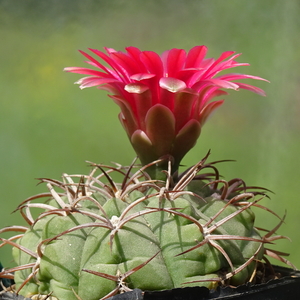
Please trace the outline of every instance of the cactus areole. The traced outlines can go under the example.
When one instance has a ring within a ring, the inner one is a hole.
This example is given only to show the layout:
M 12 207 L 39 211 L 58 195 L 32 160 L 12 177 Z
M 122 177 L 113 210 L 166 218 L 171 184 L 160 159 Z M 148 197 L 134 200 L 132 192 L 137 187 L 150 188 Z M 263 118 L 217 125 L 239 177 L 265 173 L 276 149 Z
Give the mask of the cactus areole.
M 238 82 L 242 79 L 265 80 L 256 76 L 233 73 L 219 75 L 222 70 L 248 65 L 234 61 L 240 55 L 225 51 L 218 59 L 205 58 L 207 50 L 206 46 L 196 46 L 187 53 L 181 49 L 171 49 L 160 56 L 154 52 L 128 47 L 125 53 L 106 48 L 106 54 L 98 50 L 90 49 L 94 56 L 81 52 L 94 68 L 70 67 L 65 71 L 89 75 L 76 82 L 83 88 L 95 86 L 108 91 L 121 110 L 119 118 L 141 163 L 137 165 L 136 160 L 129 166 L 90 163 L 92 169 L 88 175 L 63 175 L 62 180 L 40 179 L 47 187 L 47 192 L 28 198 L 19 205 L 17 209 L 29 226 L 12 226 L 1 229 L 0 233 L 14 230 L 17 234 L 7 239 L 1 238 L 1 246 L 11 245 L 17 266 L 0 272 L 1 277 L 14 278 L 16 292 L 26 297 L 49 295 L 60 300 L 98 300 L 135 289 L 155 291 L 192 286 L 203 286 L 213 289 L 221 285 L 237 286 L 249 281 L 256 282 L 256 269 L 268 262 L 267 255 L 291 265 L 284 257 L 285 253 L 270 249 L 267 245 L 285 237 L 274 234 L 284 220 L 259 202 L 266 196 L 267 189 L 247 186 L 242 179 L 225 180 L 221 179 L 215 162 L 207 162 L 209 153 L 195 165 L 180 174 L 178 170 L 182 158 L 194 146 L 209 115 L 222 104 L 223 100 L 211 101 L 214 97 L 226 94 L 225 89 L 245 89 L 264 95 L 263 91 L 257 87 Z M 254 211 L 260 208 L 278 219 L 278 224 L 272 231 L 256 227 Z M 32 212 L 38 208 L 41 212 L 36 219 Z M 119 182 L 114 181 L 115 176 L 124 178 Z

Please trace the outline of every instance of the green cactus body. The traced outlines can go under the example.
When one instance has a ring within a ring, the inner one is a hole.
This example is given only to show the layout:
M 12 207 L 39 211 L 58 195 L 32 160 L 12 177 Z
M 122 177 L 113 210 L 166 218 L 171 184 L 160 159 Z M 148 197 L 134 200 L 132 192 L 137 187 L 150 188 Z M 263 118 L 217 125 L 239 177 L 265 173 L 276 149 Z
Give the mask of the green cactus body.
M 212 184 L 205 185 L 203 181 L 189 179 L 178 189 L 178 185 L 171 188 L 160 181 L 142 179 L 139 171 L 129 179 L 129 175 L 124 173 L 125 178 L 122 185 L 116 185 L 104 170 L 99 177 L 85 176 L 87 182 L 74 183 L 70 176 L 65 175 L 63 182 L 52 181 L 65 191 L 58 195 L 47 178 L 52 197 L 45 210 L 31 225 L 17 242 L 18 246 L 13 249 L 15 261 L 21 266 L 30 263 L 35 265 L 15 273 L 16 288 L 20 288 L 20 294 L 29 297 L 36 294 L 46 295 L 50 293 L 60 300 L 75 300 L 79 297 L 85 300 L 94 300 L 108 297 L 114 294 L 136 288 L 144 290 L 160 290 L 191 286 L 205 286 L 211 289 L 216 288 L 221 282 L 237 286 L 246 282 L 254 272 L 256 262 L 262 259 L 264 254 L 263 239 L 254 226 L 255 217 L 250 207 L 257 205 L 252 193 L 235 193 L 229 199 L 223 189 L 211 188 Z M 30 200 L 18 208 L 22 210 L 34 207 Z M 110 184 L 102 183 L 103 174 L 109 178 Z M 25 253 L 24 249 L 32 251 Z

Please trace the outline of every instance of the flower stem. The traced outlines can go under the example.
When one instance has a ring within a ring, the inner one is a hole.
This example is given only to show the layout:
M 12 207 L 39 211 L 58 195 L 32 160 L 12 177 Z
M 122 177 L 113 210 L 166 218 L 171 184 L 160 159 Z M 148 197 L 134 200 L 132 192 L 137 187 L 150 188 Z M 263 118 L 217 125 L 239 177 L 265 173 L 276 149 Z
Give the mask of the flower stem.
M 171 176 L 178 171 L 179 166 L 179 162 L 175 163 L 175 162 L 172 156 L 168 155 L 168 156 L 163 157 L 159 160 L 147 165 L 146 171 L 151 178 L 152 179 L 166 181 L 168 177 L 168 175 Z

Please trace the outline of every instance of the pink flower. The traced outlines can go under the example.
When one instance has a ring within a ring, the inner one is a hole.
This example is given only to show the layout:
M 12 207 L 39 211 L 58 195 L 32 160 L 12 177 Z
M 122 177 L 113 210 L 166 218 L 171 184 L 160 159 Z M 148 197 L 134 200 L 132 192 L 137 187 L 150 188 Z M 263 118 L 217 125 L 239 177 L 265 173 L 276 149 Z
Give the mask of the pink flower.
M 223 100 L 211 101 L 214 97 L 227 94 L 223 89 L 246 89 L 261 95 L 265 95 L 263 90 L 254 86 L 235 81 L 242 79 L 248 79 L 265 80 L 259 77 L 249 75 L 234 73 L 219 75 L 221 71 L 231 68 L 250 65 L 246 63 L 239 63 L 234 60 L 241 54 L 235 54 L 231 51 L 224 52 L 218 59 L 206 58 L 207 46 L 196 46 L 187 53 L 182 49 L 173 49 L 166 51 L 160 56 L 156 53 L 151 51 L 142 51 L 134 47 L 127 47 L 125 53 L 109 48 L 105 48 L 107 54 L 98 50 L 90 49 L 97 59 L 82 51 L 80 52 L 88 59 L 87 63 L 97 69 L 77 67 L 67 67 L 64 71 L 89 75 L 76 82 L 83 88 L 95 86 L 109 92 L 111 98 L 120 106 L 121 112 L 119 118 L 131 142 L 143 165 L 147 164 L 159 158 L 167 155 L 173 157 L 175 171 L 177 170 L 180 162 L 184 156 L 195 144 L 199 136 L 203 125 L 211 113 L 222 104 Z

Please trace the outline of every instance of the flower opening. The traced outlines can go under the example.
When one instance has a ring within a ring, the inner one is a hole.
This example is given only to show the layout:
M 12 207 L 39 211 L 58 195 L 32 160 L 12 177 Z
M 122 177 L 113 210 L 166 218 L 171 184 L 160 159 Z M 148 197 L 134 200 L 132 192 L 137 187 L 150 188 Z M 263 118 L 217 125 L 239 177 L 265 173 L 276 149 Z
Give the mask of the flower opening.
M 261 95 L 265 95 L 264 90 L 251 85 L 237 82 L 241 79 L 267 80 L 256 76 L 234 73 L 220 75 L 220 71 L 240 66 L 247 66 L 247 63 L 239 63 L 234 60 L 241 55 L 231 51 L 224 52 L 218 59 L 206 58 L 207 46 L 196 46 L 187 52 L 182 49 L 173 49 L 166 51 L 161 55 L 151 51 L 142 51 L 134 47 L 128 47 L 124 53 L 110 48 L 105 48 L 106 53 L 93 49 L 89 49 L 97 59 L 85 52 L 79 51 L 88 59 L 87 63 L 95 68 L 69 67 L 64 71 L 88 75 L 76 82 L 81 89 L 94 86 L 109 92 L 112 99 L 121 109 L 119 116 L 120 121 L 126 131 L 131 143 L 143 165 L 147 164 L 165 155 L 173 158 L 173 171 L 177 170 L 180 162 L 184 156 L 196 143 L 203 125 L 211 113 L 222 104 L 224 100 L 211 100 L 216 97 L 227 94 L 223 89 L 246 89 Z

